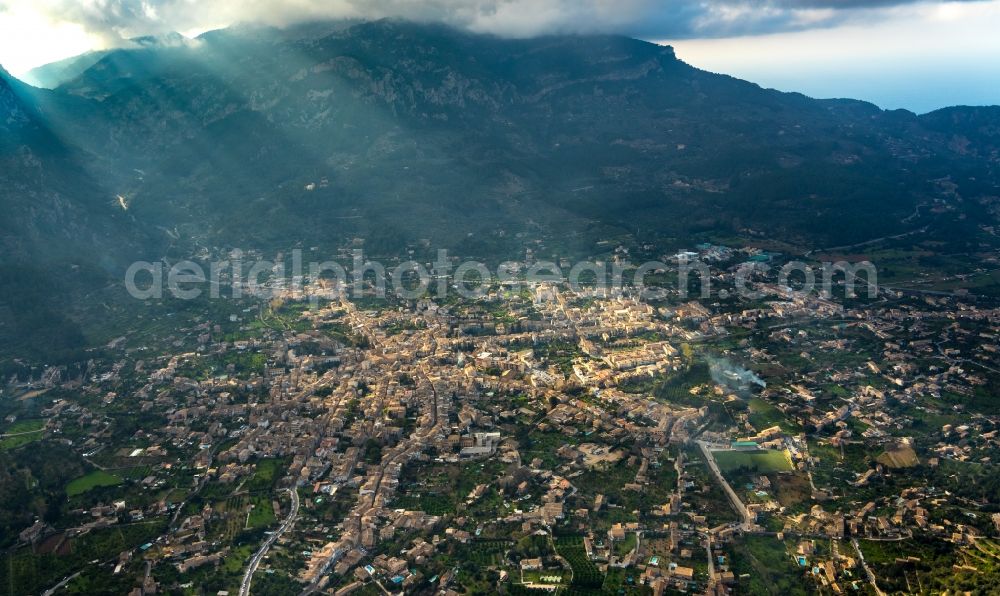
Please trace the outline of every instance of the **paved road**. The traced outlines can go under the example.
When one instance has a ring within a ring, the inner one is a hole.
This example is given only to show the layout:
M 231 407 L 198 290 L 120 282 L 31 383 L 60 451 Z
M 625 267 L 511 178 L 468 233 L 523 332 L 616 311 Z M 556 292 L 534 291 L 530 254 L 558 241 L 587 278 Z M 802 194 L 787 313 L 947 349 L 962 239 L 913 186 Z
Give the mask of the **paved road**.
M 80 575 L 81 571 L 79 571 L 65 578 L 57 584 L 51 588 L 42 593 L 42 596 L 51 596 L 57 591 L 69 582 L 75 578 Z
M 41 429 L 12 433 L 0 434 L 0 438 L 9 438 L 45 432 L 43 431 L 47 430 L 43 428 Z
M 169 535 L 176 531 L 176 526 L 181 513 L 184 509 L 187 502 L 201 491 L 208 481 L 210 476 L 207 470 L 211 469 L 217 451 L 221 443 L 217 443 L 210 448 L 209 457 L 205 468 L 205 472 L 194 490 L 185 496 L 184 500 L 178 503 L 172 516 L 166 534 Z
M 706 540 L 705 545 L 707 553 L 709 585 L 715 585 L 717 579 L 715 567 L 715 563 L 712 549 L 713 541 L 711 532 L 706 535 Z
M 727 495 L 731 503 L 738 513 L 743 518 L 744 530 L 753 530 L 755 525 L 755 520 L 722 474 L 711 452 L 708 444 L 704 441 L 696 441 L 702 452 L 710 469 Z
M 807 257 L 814 253 L 824 254 L 823 253 L 842 251 L 861 247 L 887 240 L 900 239 L 908 236 L 922 233 L 927 231 L 928 225 L 923 227 L 896 235 L 880 237 L 849 245 L 810 250 L 803 255 Z M 919 207 L 911 217 L 919 212 Z
M 288 517 L 278 530 L 269 536 L 252 557 L 242 580 L 239 593 L 240 596 L 249 596 L 252 578 L 261 561 L 273 543 L 286 531 L 294 524 L 298 514 L 300 502 L 297 491 L 294 487 L 290 489 L 287 489 L 291 497 L 291 509 Z
M 884 593 L 881 591 L 876 582 L 876 577 L 867 564 L 856 538 L 852 538 L 851 542 L 856 552 L 864 570 L 873 588 L 878 596 L 884 596 Z

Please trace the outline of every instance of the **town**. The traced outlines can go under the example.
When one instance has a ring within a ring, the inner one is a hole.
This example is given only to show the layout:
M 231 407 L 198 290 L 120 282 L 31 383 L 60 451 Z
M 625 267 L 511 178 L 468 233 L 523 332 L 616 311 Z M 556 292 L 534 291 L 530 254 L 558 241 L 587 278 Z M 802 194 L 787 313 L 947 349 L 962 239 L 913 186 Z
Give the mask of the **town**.
M 705 245 L 683 256 L 717 263 L 711 297 L 646 300 L 628 289 L 570 288 L 558 281 L 491 284 L 478 299 L 355 297 L 318 279 L 292 289 L 274 283 L 266 299 L 254 297 L 190 317 L 159 315 L 150 332 L 112 340 L 83 370 L 55 366 L 6 383 L 4 449 L 30 449 L 51 442 L 70 455 L 64 510 L 59 517 L 39 516 L 20 532 L 0 577 L 19 594 L 69 586 L 121 586 L 123 593 L 286 594 L 443 593 L 770 593 L 877 594 L 994 585 L 1000 576 L 1000 504 L 993 466 L 1000 448 L 995 389 L 1000 367 L 1000 310 L 970 296 L 880 288 L 873 298 L 828 297 L 782 285 L 765 274 L 752 280 L 768 297 L 752 300 L 733 293 L 739 263 L 781 258 L 758 250 Z

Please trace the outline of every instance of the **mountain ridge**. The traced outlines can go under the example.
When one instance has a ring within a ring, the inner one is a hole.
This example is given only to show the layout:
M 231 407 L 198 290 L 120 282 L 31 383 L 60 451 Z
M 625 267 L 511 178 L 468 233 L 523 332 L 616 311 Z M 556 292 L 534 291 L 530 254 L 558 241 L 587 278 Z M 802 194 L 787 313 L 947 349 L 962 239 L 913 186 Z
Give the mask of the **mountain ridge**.
M 136 37 L 125 40 L 126 45 L 119 47 L 96 50 L 92 50 L 35 67 L 24 73 L 22 80 L 26 83 L 38 88 L 52 89 L 69 80 L 75 78 L 109 54 L 118 50 L 128 50 L 153 47 L 168 47 L 186 43 L 192 41 L 179 33 L 172 32 L 162 35 L 149 35 Z
M 578 142 L 595 131 L 601 134 L 597 149 L 609 154 L 608 140 L 633 148 L 658 146 L 662 151 L 670 125 L 716 129 L 714 136 L 743 143 L 752 134 L 755 147 L 787 153 L 787 141 L 809 125 L 820 135 L 837 134 L 843 159 L 864 161 L 860 154 L 848 154 L 866 143 L 889 141 L 912 155 L 932 150 L 924 140 L 909 137 L 907 129 L 926 127 L 945 146 L 949 120 L 986 143 L 994 112 L 976 108 L 951 108 L 920 116 L 904 111 L 885 111 L 870 103 L 848 99 L 815 100 L 798 93 L 784 93 L 724 75 L 701 71 L 678 59 L 672 48 L 619 36 L 549 36 L 520 40 L 468 34 L 440 25 L 418 25 L 394 19 L 343 26 L 316 24 L 299 26 L 310 35 L 266 27 L 226 29 L 204 33 L 194 44 L 114 50 L 49 95 L 35 94 L 62 132 L 82 148 L 109 161 L 128 161 L 153 149 L 123 139 L 159 135 L 157 143 L 171 146 L 203 135 L 202 148 L 213 144 L 240 153 L 212 130 L 228 120 L 255 121 L 275 137 L 292 135 L 298 145 L 317 144 L 310 128 L 354 124 L 330 114 L 337 110 L 369 118 L 380 135 L 400 130 L 423 135 L 446 131 L 453 138 L 481 136 L 491 127 L 506 140 L 479 138 L 479 151 L 543 153 L 556 136 L 575 136 Z M 606 122 L 634 115 L 654 125 L 649 139 L 636 139 L 646 131 L 622 119 L 617 129 Z M 95 133 L 109 135 L 93 149 L 86 146 Z M 158 128 L 148 115 L 164 116 L 170 126 Z M 695 147 L 679 137 L 674 144 L 692 153 Z M 803 156 L 773 156 L 786 165 Z M 156 168 L 154 163 L 134 163 L 132 169 Z M 509 163 L 483 172 L 490 177 Z M 70 97 L 79 98 L 80 104 L 67 108 Z M 121 168 L 105 174 L 121 179 Z M 867 152 L 885 151 L 885 147 L 866 147 Z M 682 171 L 675 182 L 687 183 Z M 629 167 L 615 162 L 605 167 Z M 322 145 L 312 153 L 331 149 Z
M 770 238 L 804 251 L 917 231 L 960 252 L 997 242 L 991 227 L 1000 213 L 1000 161 L 996 144 L 1000 108 L 952 108 L 920 116 L 855 100 L 817 100 L 698 69 L 680 60 L 671 48 L 620 36 L 552 36 L 516 40 L 467 33 L 446 27 L 387 20 L 354 24 L 315 23 L 285 30 L 252 26 L 207 32 L 191 44 L 113 51 L 53 91 L 15 83 L 6 95 L 4 124 L 18 113 L 51 137 L 9 136 L 1 152 L 0 202 L 9 214 L 0 240 L 21 263 L 88 258 L 115 279 L 130 256 L 183 256 L 205 249 L 235 247 L 274 250 L 312 246 L 329 255 L 361 238 L 368 253 L 393 256 L 426 244 L 489 260 L 520 255 L 526 245 L 544 244 L 549 252 L 569 256 L 602 256 L 604 240 L 669 250 L 703 240 Z M 25 167 L 24 157 L 44 155 L 45 137 L 62 156 Z M 46 234 L 70 247 L 59 252 L 46 247 Z M 25 190 L 49 200 L 25 200 Z

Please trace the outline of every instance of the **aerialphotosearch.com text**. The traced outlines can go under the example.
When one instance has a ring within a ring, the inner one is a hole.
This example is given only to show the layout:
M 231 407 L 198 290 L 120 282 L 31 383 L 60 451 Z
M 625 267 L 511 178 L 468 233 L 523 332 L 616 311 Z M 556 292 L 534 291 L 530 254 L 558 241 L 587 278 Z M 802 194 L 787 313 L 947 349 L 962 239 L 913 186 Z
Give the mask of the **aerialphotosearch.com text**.
M 204 263 L 186 260 L 173 263 L 137 261 L 126 270 L 124 284 L 131 297 L 142 300 L 161 299 L 168 296 L 176 299 L 270 297 L 296 291 L 313 299 L 393 295 L 401 299 L 444 298 L 453 292 L 466 299 L 482 298 L 491 287 L 529 286 L 546 283 L 567 284 L 572 291 L 601 291 L 607 295 L 626 292 L 648 300 L 661 300 L 671 296 L 683 299 L 694 297 L 709 298 L 715 280 L 727 279 L 729 289 L 721 289 L 717 295 L 724 298 L 733 295 L 756 300 L 767 295 L 755 281 L 770 275 L 773 287 L 786 288 L 794 285 L 797 291 L 832 297 L 837 286 L 847 298 L 863 293 L 872 298 L 877 294 L 877 270 L 871 262 L 825 262 L 818 265 L 793 260 L 780 266 L 751 262 L 717 271 L 700 259 L 678 258 L 669 262 L 649 261 L 638 264 L 624 264 L 619 262 L 581 261 L 571 264 L 541 260 L 529 263 L 510 261 L 502 262 L 492 269 L 481 261 L 452 259 L 446 250 L 438 250 L 434 262 L 402 261 L 389 266 L 379 261 L 366 259 L 362 250 L 353 250 L 346 266 L 337 260 L 304 262 L 301 249 L 291 251 L 290 259 L 277 260 L 232 258 Z

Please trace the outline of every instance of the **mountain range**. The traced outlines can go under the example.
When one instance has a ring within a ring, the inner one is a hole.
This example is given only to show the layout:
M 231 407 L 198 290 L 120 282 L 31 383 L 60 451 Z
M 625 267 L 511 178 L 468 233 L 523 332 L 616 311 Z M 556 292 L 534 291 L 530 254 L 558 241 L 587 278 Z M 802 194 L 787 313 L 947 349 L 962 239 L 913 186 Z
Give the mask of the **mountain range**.
M 765 238 L 807 250 L 915 232 L 964 252 L 994 243 L 1000 198 L 1000 107 L 955 107 L 920 115 L 847 99 L 821 100 L 772 90 L 687 65 L 669 47 L 618 36 L 558 36 L 506 39 L 424 24 L 386 20 L 370 22 L 313 23 L 282 29 L 243 25 L 206 33 L 191 41 L 173 36 L 82 56 L 34 71 L 31 79 L 53 89 L 34 88 L 0 70 L 0 226 L 1 336 L 18 337 L 30 329 L 52 327 L 39 337 L 61 337 L 68 321 L 61 314 L 73 298 L 56 291 L 118 280 L 125 265 L 134 259 L 186 254 L 212 247 L 276 249 L 313 246 L 330 252 L 352 241 L 374 254 L 394 254 L 421 243 L 483 258 L 517 254 L 533 240 L 565 255 L 595 255 L 607 239 L 674 249 L 699 239 Z

